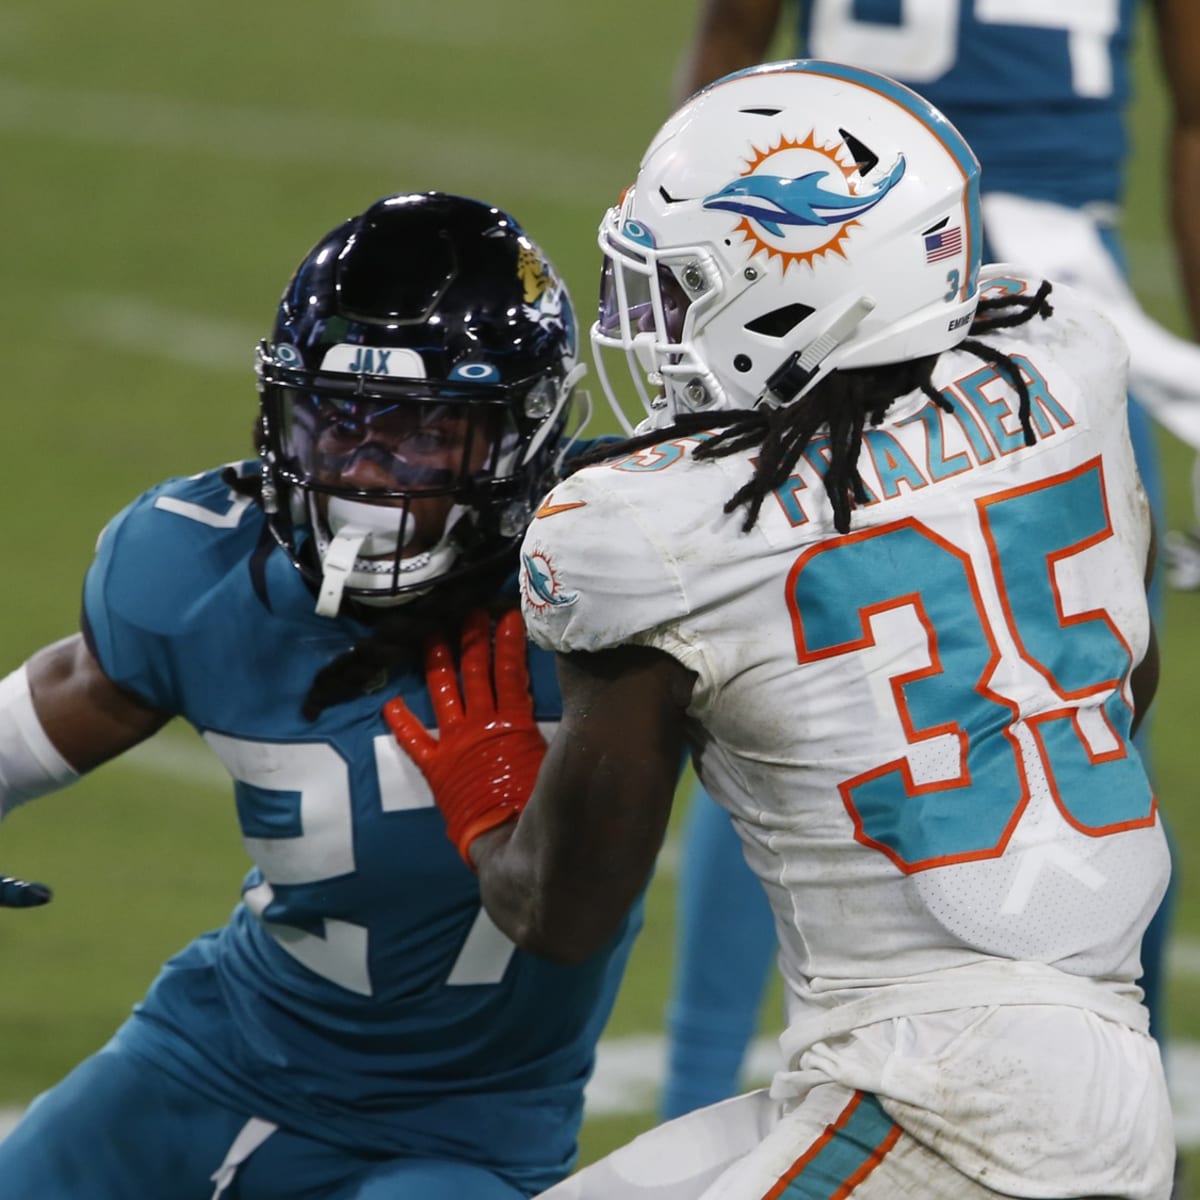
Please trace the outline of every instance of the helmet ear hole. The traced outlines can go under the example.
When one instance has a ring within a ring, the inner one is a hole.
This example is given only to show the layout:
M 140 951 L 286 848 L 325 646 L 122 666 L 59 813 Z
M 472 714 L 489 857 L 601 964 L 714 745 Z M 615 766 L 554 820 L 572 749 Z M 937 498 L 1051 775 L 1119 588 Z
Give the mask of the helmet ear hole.
M 746 323 L 745 327 L 749 332 L 773 338 L 783 338 L 816 311 L 812 306 L 797 302 L 777 308 Z
M 864 178 L 877 166 L 880 160 L 878 155 L 852 134 L 846 130 L 839 127 L 838 131 L 857 166 L 859 175 Z

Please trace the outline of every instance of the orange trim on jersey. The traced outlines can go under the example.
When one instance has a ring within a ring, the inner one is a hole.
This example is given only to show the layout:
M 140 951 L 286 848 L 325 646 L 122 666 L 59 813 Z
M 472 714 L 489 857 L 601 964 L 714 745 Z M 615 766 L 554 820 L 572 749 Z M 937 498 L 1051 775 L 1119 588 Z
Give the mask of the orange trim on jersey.
M 854 840 L 885 855 L 901 873 L 910 874 L 947 865 L 998 858 L 1003 854 L 1029 802 L 1031 791 L 1020 747 L 1013 728 L 1020 715 L 1019 705 L 987 686 L 1001 659 L 1001 652 L 987 617 L 976 572 L 969 554 L 915 518 L 911 517 L 857 531 L 813 545 L 801 554 L 788 573 L 786 593 L 798 663 L 803 664 L 851 653 L 876 644 L 870 618 L 882 612 L 902 608 L 910 608 L 926 632 L 930 665 L 892 675 L 888 680 L 898 718 L 909 746 L 938 737 L 953 735 L 959 744 L 958 776 L 917 784 L 907 755 L 890 761 L 843 781 L 837 788 L 853 827 Z M 803 568 L 818 555 L 836 550 L 838 546 L 884 536 L 902 527 L 913 530 L 961 562 L 990 657 L 972 690 L 1011 714 L 1003 733 L 1012 750 L 1021 792 L 997 842 L 991 847 L 955 854 L 936 856 L 909 862 L 888 845 L 868 835 L 853 798 L 854 789 L 874 779 L 899 770 L 907 796 L 933 794 L 970 785 L 971 780 L 967 757 L 970 736 L 956 719 L 920 729 L 916 726 L 903 691 L 910 682 L 944 673 L 935 630 L 919 590 L 859 608 L 861 637 L 813 651 L 806 645 L 802 615 L 795 600 L 796 582 Z
M 1104 526 L 1095 533 L 1046 555 L 1047 582 L 1055 605 L 1057 621 L 1062 629 L 1097 621 L 1102 622 L 1133 663 L 1133 650 L 1106 608 L 1091 608 L 1068 614 L 1055 572 L 1058 564 L 1114 536 L 1102 457 L 1098 455 L 1063 472 L 978 499 L 976 503 L 1004 617 L 1020 657 L 1041 676 L 1053 693 L 1065 701 L 1080 700 L 1109 691 L 1115 691 L 1122 703 L 1129 707 L 1119 677 L 1082 688 L 1068 688 L 1029 650 L 1021 636 L 1001 567 L 999 549 L 990 518 L 991 505 L 1053 486 L 1095 470 L 1100 478 L 1100 493 L 1104 510 Z M 1053 801 L 1066 823 L 1085 836 L 1098 837 L 1154 825 L 1159 807 L 1153 791 L 1148 816 L 1099 826 L 1086 826 L 1075 817 L 1061 794 L 1041 726 L 1067 718 L 1090 764 L 1094 765 L 1126 759 L 1129 754 L 1103 706 L 1095 710 L 1116 745 L 1110 751 L 1094 751 L 1079 719 L 1080 707 L 1067 705 L 1028 717 L 1026 724 L 1035 739 Z
M 534 515 L 535 519 L 543 519 L 559 513 L 586 506 L 588 502 L 582 501 L 553 504 L 553 496 L 551 492 L 545 499 Z

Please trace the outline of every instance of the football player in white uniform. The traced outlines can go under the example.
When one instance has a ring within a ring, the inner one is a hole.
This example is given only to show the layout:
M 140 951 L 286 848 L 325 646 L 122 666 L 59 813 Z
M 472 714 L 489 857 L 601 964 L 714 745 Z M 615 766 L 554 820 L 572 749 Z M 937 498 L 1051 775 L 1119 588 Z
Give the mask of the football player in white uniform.
M 1169 252 L 1190 303 L 1195 333 L 1200 331 L 1200 144 L 1200 7 L 1191 0 L 1100 0 L 1050 4 L 1033 0 L 804 0 L 696 0 L 696 30 L 680 64 L 680 100 L 721 76 L 767 59 L 773 35 L 790 23 L 799 57 L 832 59 L 881 72 L 916 90 L 955 123 L 980 161 L 985 262 L 1016 262 L 1085 293 L 1110 315 L 1130 346 L 1130 425 L 1135 456 L 1158 528 L 1168 530 L 1159 441 L 1152 416 L 1191 446 L 1200 450 L 1200 344 L 1174 336 L 1147 316 L 1128 284 L 1120 229 L 1123 199 L 1135 177 L 1130 134 L 1147 139 L 1131 118 L 1135 46 L 1151 51 L 1137 73 L 1161 77 L 1166 101 L 1161 138 L 1163 183 L 1174 234 Z M 673 1116 L 733 1094 L 774 958 L 774 934 L 765 899 L 745 870 L 739 843 L 723 811 L 698 789 L 681 832 L 675 963 L 668 1012 L 668 1072 L 660 1096 L 661 1112 Z M 1173 882 L 1143 940 L 1143 986 L 1153 1034 L 1169 1045 L 1165 954 L 1177 880 Z M 1162 620 L 1165 580 L 1177 587 L 1200 588 L 1200 541 L 1190 533 L 1166 532 L 1150 603 L 1155 622 Z M 1151 720 L 1140 726 L 1137 745 L 1153 779 Z M 737 970 L 716 971 L 712 963 L 737 957 Z M 1163 796 L 1169 838 L 1172 802 Z
M 389 721 L 425 770 L 494 921 L 524 948 L 571 962 L 602 943 L 645 882 L 668 820 L 680 755 L 690 745 L 701 781 L 730 815 L 774 911 L 790 1016 L 772 1089 L 673 1121 L 554 1190 L 555 1197 L 970 1197 L 1167 1197 L 1174 1154 L 1167 1088 L 1138 987 L 1140 938 L 1167 884 L 1170 863 L 1154 796 L 1131 736 L 1153 695 L 1158 663 L 1146 596 L 1154 535 L 1125 424 L 1127 348 L 1109 319 L 1074 293 L 1009 265 L 981 269 L 977 161 L 939 111 L 888 78 L 832 63 L 798 59 L 728 76 L 691 99 L 655 136 L 633 185 L 600 226 L 605 266 L 594 344 L 610 401 L 627 400 L 605 359 L 623 358 L 648 414 L 617 454 L 581 469 L 545 498 L 522 544 L 523 613 L 534 641 L 558 652 L 565 721 L 534 780 L 536 729 L 516 708 L 519 625 L 496 631 L 494 702 L 485 619 L 464 635 L 461 702 L 447 644 L 432 647 L 428 678 L 444 732 L 437 744 L 396 704 Z

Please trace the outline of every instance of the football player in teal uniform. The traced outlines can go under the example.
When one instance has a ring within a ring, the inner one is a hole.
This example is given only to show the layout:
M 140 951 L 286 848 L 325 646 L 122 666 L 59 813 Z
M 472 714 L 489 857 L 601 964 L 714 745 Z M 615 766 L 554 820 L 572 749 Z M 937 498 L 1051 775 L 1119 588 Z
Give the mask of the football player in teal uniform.
M 325 235 L 295 272 L 258 354 L 259 457 L 154 486 L 107 524 L 85 583 L 82 632 L 41 650 L 0 684 L 0 804 L 8 806 L 60 786 L 154 734 L 171 716 L 189 721 L 229 771 L 251 870 L 229 923 L 182 948 L 108 1044 L 37 1101 L 0 1149 L 4 1194 L 60 1200 L 352 1197 L 515 1200 L 550 1186 L 573 1165 L 585 1083 L 640 916 L 635 912 L 600 951 L 567 968 L 517 950 L 482 911 L 476 876 L 447 841 L 444 822 L 418 769 L 398 748 L 380 712 L 394 695 L 433 721 L 420 658 L 423 638 L 481 603 L 496 613 L 514 607 L 518 542 L 538 500 L 558 476 L 580 366 L 571 300 L 552 264 L 509 214 L 471 199 L 429 192 L 387 197 Z M 561 704 L 550 654 L 529 652 L 538 721 L 553 727 Z
M 1124 279 L 1124 256 L 1117 229 L 1128 145 L 1126 122 L 1137 0 L 1104 0 L 1068 6 L 1018 0 L 801 0 L 795 7 L 797 51 L 882 72 L 916 90 L 949 118 L 980 159 L 985 262 L 1017 262 L 1085 292 L 1114 318 L 1131 346 L 1130 430 L 1140 471 L 1161 531 L 1166 529 L 1159 464 L 1150 413 L 1191 445 L 1200 445 L 1199 347 L 1169 333 L 1146 317 Z M 660 1108 L 669 1117 L 733 1093 L 773 961 L 774 936 L 761 891 L 745 871 L 739 843 L 724 814 L 698 788 L 684 825 L 676 969 L 669 1008 L 669 1065 Z M 1192 199 L 1200 189 L 1200 10 L 1183 0 L 1152 4 L 1175 115 L 1168 163 L 1178 257 L 1193 319 L 1200 321 L 1200 210 Z M 784 11 L 782 0 L 701 0 L 696 31 L 682 58 L 678 86 L 681 100 L 716 78 L 766 58 Z M 1165 1032 L 1163 964 L 1171 893 L 1145 936 L 1143 984 L 1156 1033 Z M 1188 540 L 1173 534 L 1169 545 L 1187 550 Z M 1159 586 L 1152 595 L 1161 624 Z

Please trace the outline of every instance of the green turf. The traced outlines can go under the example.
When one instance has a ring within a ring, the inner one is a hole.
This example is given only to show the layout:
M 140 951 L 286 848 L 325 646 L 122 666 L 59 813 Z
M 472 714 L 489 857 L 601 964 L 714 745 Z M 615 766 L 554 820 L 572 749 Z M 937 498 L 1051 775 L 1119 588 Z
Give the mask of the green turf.
M 585 323 L 593 310 L 598 258 L 593 234 L 602 211 L 633 176 L 638 155 L 669 107 L 676 52 L 693 17 L 693 0 L 611 0 L 599 6 L 539 0 L 512 3 L 358 0 L 166 5 L 139 0 L 103 5 L 74 0 L 7 0 L 0 12 L 0 227 L 4 237 L 0 321 L 5 412 L 0 671 L 76 627 L 81 579 L 103 521 L 149 483 L 244 455 L 255 410 L 251 352 L 298 257 L 327 229 L 385 192 L 436 187 L 467 192 L 510 208 L 559 263 Z M 183 783 L 137 763 L 111 765 L 68 792 L 16 813 L 0 830 L 0 870 L 34 873 L 58 888 L 50 908 L 0 919 L 0 1104 L 24 1102 L 106 1038 L 172 950 L 228 914 L 245 864 L 229 794 L 201 770 Z M 1179 930 L 1200 938 L 1200 817 L 1191 803 L 1200 654 L 1200 596 L 1171 596 L 1164 641 L 1168 649 L 1154 735 L 1161 791 L 1180 849 Z M 1149 309 L 1178 330 L 1183 320 L 1163 238 L 1161 90 L 1149 80 L 1138 101 L 1129 236 L 1134 277 Z M 670 874 L 662 872 L 652 891 L 648 923 L 611 1027 L 618 1034 L 660 1029 L 673 916 Z M 590 1159 L 651 1122 L 651 1113 L 587 1124 L 583 1156 Z M 1200 981 L 1177 980 L 1171 994 L 1174 1033 L 1200 1040 Z M 1174 521 L 1187 519 L 1189 453 L 1164 435 Z M 184 752 L 195 749 L 190 733 L 171 730 Z

